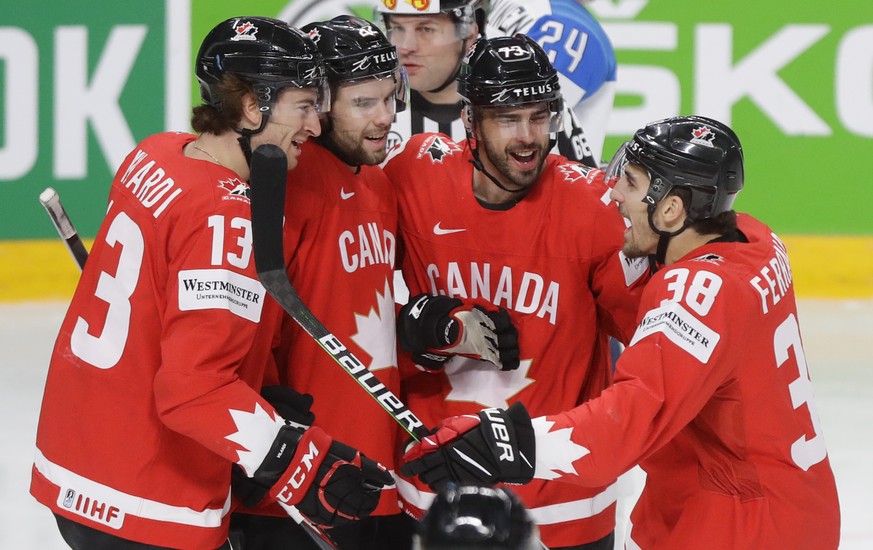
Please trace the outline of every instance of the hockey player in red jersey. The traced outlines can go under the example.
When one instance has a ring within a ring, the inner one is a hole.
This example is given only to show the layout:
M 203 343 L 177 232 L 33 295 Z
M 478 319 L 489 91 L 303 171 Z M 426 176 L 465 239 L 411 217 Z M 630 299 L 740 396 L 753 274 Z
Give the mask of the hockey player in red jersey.
M 529 37 L 518 35 L 477 41 L 462 65 L 459 90 L 464 100 L 469 139 L 459 144 L 440 134 L 419 134 L 391 153 L 384 169 L 399 192 L 403 274 L 413 297 L 399 314 L 400 341 L 426 371 L 411 369 L 403 384 L 408 406 L 430 427 L 447 416 L 476 413 L 483 407 L 505 407 L 521 401 L 538 416 L 568 409 L 599 394 L 611 381 L 607 334 L 628 342 L 633 332 L 641 285 L 634 285 L 646 272 L 644 261 L 629 261 L 620 254 L 624 224 L 609 195 L 603 172 L 548 153 L 561 126 L 562 103 L 557 74 L 544 51 Z M 551 549 L 592 544 L 586 548 L 611 548 L 617 490 L 614 476 L 585 491 L 560 481 L 539 480 L 517 490 Z M 435 494 L 426 485 L 409 478 L 397 485 L 409 509 L 426 509 Z M 506 314 L 517 329 L 517 336 L 506 325 Z M 482 339 L 483 324 L 491 334 Z
M 251 496 L 277 502 L 291 514 L 301 512 L 318 524 L 331 525 L 335 519 L 366 515 L 377 504 L 380 488 L 393 482 L 386 470 L 354 449 L 335 442 L 323 429 L 289 421 L 259 394 L 281 312 L 259 283 L 253 261 L 248 187 L 251 150 L 265 143 L 280 145 L 294 167 L 304 141 L 320 133 L 317 112 L 329 99 L 322 65 L 314 45 L 304 34 L 280 21 L 257 17 L 239 17 L 222 22 L 206 36 L 196 60 L 204 105 L 195 108 L 191 125 L 201 134 L 167 133 L 147 137 L 123 162 L 110 189 L 108 210 L 58 336 L 51 359 L 38 429 L 30 492 L 55 514 L 62 536 L 73 549 L 228 548 L 232 464 L 238 466 L 254 487 Z M 294 420 L 308 418 L 307 397 L 284 390 Z
M 647 473 L 646 485 L 633 513 L 627 548 L 771 549 L 776 548 L 837 549 L 841 517 L 836 489 L 815 404 L 799 327 L 792 277 L 785 246 L 767 226 L 748 215 L 736 214 L 731 207 L 744 182 L 743 155 L 737 135 L 724 124 L 705 117 L 686 116 L 654 122 L 637 132 L 616 157 L 628 163 L 611 196 L 630 223 L 624 235 L 624 252 L 631 257 L 654 255 L 660 268 L 644 289 L 634 340 L 619 360 L 614 384 L 598 398 L 567 411 L 529 418 L 521 406 L 446 420 L 431 441 L 409 450 L 403 471 L 433 481 L 454 470 L 473 471 L 470 465 L 457 462 L 455 451 L 478 457 L 489 472 L 480 481 L 547 477 L 582 485 L 597 485 L 638 463 Z M 519 467 L 520 455 L 536 467 Z M 495 433 L 499 421 L 510 428 Z M 500 457 L 488 449 L 501 448 Z
M 397 200 L 393 189 L 378 164 L 385 160 L 387 138 L 395 113 L 406 108 L 408 93 L 406 76 L 398 62 L 396 51 L 377 26 L 359 17 L 344 15 L 303 26 L 323 57 L 332 100 L 330 113 L 321 119 L 322 135 L 302 145 L 303 153 L 296 169 L 289 172 L 285 208 L 285 243 L 289 277 L 304 303 L 392 392 L 400 393 L 395 334 L 395 306 L 391 287 L 397 244 Z M 286 317 L 281 337 L 280 382 L 313 395 L 316 424 L 393 470 L 398 424 L 294 321 Z M 400 531 L 396 524 L 406 522 L 398 507 L 396 491 L 384 490 L 379 506 L 369 519 L 332 529 L 331 536 L 342 549 L 393 547 L 385 537 Z M 265 518 L 248 518 L 247 548 L 302 548 L 303 540 L 297 526 Z

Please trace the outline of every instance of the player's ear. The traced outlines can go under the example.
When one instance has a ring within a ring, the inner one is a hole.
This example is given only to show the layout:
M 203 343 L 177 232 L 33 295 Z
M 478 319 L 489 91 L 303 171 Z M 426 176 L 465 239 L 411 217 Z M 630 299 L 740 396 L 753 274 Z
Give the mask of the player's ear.
M 242 99 L 242 119 L 240 122 L 243 127 L 257 128 L 260 126 L 261 118 L 263 115 L 259 108 L 259 105 L 256 96 L 253 94 L 246 94 Z
M 685 211 L 684 201 L 677 195 L 669 194 L 659 202 L 659 210 L 666 229 L 669 230 L 680 227 L 684 222 L 687 215 Z

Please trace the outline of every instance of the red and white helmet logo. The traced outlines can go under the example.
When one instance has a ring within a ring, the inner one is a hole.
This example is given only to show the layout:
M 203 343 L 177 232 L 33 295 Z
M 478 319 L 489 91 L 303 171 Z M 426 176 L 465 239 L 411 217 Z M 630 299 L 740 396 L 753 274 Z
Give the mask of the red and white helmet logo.
M 691 142 L 700 145 L 711 147 L 713 147 L 713 142 L 715 135 L 711 128 L 704 126 L 692 130 L 692 137 Z

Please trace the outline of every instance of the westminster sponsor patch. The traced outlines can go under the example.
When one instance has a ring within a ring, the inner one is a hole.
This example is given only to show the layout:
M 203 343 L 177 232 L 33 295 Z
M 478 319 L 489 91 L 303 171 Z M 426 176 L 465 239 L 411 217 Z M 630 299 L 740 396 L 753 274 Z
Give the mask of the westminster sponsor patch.
M 656 333 L 663 333 L 668 339 L 704 364 L 708 362 L 716 346 L 720 339 L 720 335 L 711 329 L 696 317 L 690 313 L 677 302 L 668 302 L 660 307 L 649 311 L 640 323 L 635 333 L 630 345 L 634 345 L 644 338 Z
M 179 310 L 186 311 L 216 309 L 224 309 L 256 323 L 260 320 L 265 290 L 259 281 L 228 270 L 221 269 L 181 270 L 178 275 L 179 281 Z

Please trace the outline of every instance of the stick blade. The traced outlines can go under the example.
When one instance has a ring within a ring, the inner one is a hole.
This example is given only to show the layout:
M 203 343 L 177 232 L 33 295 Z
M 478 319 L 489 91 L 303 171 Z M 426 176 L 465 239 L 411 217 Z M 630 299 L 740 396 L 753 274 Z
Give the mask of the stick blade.
M 255 243 L 254 252 L 256 268 L 259 275 L 272 271 L 285 269 L 282 232 L 287 172 L 287 158 L 283 150 L 276 145 L 266 144 L 258 147 L 252 152 L 250 185 L 251 193 L 251 207 L 253 239 Z

